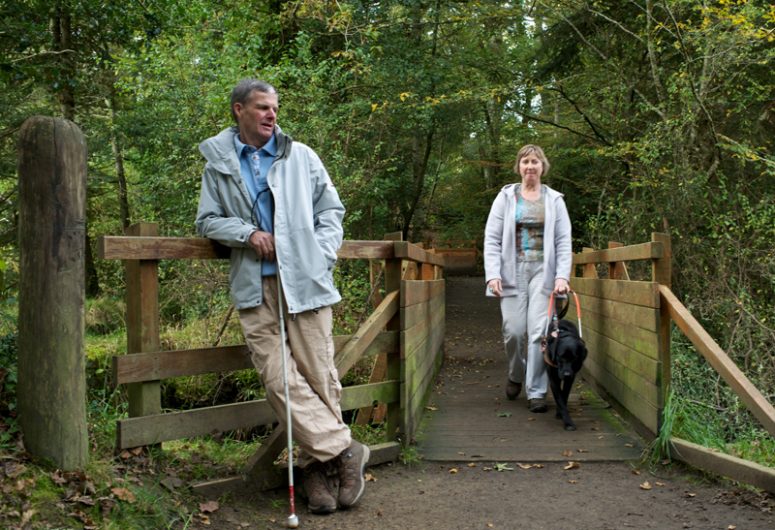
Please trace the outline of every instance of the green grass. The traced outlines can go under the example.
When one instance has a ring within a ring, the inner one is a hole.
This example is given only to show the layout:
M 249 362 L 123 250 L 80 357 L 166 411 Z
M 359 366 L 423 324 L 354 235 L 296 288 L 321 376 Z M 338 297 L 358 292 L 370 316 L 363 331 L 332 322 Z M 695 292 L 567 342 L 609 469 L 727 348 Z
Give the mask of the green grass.
M 704 447 L 713 449 L 769 467 L 775 467 L 775 440 L 765 431 L 732 390 L 694 349 L 685 337 L 677 332 L 673 335 L 672 352 L 672 386 L 668 392 L 664 408 L 662 429 L 658 436 L 648 448 L 646 457 L 652 464 L 669 457 L 669 441 L 671 437 L 681 438 Z

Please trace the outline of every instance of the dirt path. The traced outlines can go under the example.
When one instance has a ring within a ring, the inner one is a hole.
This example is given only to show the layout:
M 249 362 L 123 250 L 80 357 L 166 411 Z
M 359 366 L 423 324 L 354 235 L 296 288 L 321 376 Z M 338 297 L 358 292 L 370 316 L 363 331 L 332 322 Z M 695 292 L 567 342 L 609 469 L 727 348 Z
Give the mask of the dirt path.
M 366 493 L 357 508 L 327 516 L 307 515 L 304 503 L 299 500 L 297 511 L 301 521 L 300 528 L 354 530 L 359 529 L 520 529 L 624 529 L 775 529 L 775 499 L 770 496 L 706 480 L 701 476 L 675 465 L 659 466 L 651 471 L 634 462 L 582 462 L 569 470 L 567 460 L 520 466 L 518 462 L 466 461 L 466 455 L 460 455 L 456 462 L 434 462 L 419 460 L 412 465 L 390 464 L 370 468 Z M 497 312 L 483 300 L 483 282 L 481 278 L 453 278 L 448 279 L 446 360 L 439 381 L 440 385 L 450 384 L 460 369 L 460 360 L 468 358 L 473 348 L 497 347 L 499 331 Z M 246 492 L 222 498 L 218 510 L 211 514 L 208 526 L 195 521 L 195 528 L 282 528 L 287 514 L 287 490 L 262 494 Z M 558 428 L 558 436 L 565 434 Z

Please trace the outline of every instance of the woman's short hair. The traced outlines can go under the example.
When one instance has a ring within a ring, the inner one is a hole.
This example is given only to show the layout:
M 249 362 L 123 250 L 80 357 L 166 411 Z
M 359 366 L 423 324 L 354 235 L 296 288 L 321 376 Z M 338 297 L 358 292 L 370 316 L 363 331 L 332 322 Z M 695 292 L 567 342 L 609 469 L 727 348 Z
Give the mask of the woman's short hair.
M 246 78 L 239 81 L 232 91 L 231 96 L 230 109 L 235 122 L 237 122 L 237 118 L 234 108 L 235 103 L 245 104 L 249 98 L 252 92 L 256 91 L 269 94 L 277 94 L 275 87 L 264 81 L 252 78 Z
M 533 144 L 527 144 L 518 151 L 513 169 L 515 173 L 519 174 L 519 164 L 522 158 L 533 153 L 542 163 L 542 177 L 546 175 L 550 168 L 550 164 L 541 147 Z

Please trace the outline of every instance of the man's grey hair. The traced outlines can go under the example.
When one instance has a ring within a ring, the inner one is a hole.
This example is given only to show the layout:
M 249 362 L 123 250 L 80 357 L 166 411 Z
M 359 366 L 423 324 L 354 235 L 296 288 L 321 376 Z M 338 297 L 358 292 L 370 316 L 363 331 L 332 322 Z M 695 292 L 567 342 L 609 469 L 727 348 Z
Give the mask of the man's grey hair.
M 237 123 L 237 118 L 234 108 L 235 103 L 245 104 L 249 98 L 252 92 L 256 91 L 268 94 L 274 94 L 279 96 L 274 86 L 264 81 L 252 78 L 248 78 L 240 80 L 232 91 L 230 107 L 233 118 Z

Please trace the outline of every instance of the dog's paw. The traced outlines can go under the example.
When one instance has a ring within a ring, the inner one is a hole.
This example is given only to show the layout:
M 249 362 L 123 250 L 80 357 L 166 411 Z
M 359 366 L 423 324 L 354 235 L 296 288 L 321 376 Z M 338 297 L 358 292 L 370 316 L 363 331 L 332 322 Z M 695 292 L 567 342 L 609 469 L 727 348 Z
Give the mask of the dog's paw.
M 576 424 L 566 424 L 565 426 L 565 430 L 568 431 L 574 431 L 577 429 L 575 425 Z

